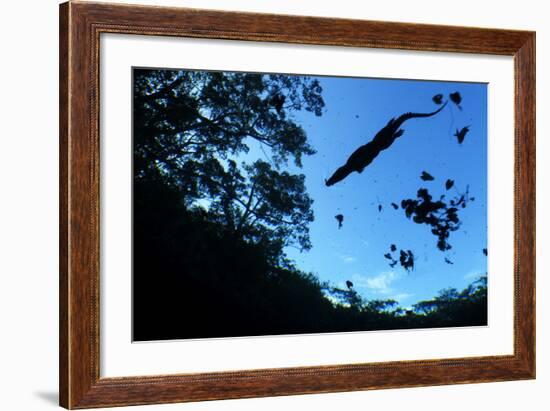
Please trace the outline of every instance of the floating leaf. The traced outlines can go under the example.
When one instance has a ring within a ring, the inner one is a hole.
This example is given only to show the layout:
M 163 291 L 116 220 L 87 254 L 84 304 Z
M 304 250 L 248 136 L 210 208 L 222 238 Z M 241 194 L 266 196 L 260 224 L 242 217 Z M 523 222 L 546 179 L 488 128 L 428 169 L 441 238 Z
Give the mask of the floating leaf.
M 457 92 L 451 93 L 449 96 L 452 102 L 461 110 L 462 110 L 462 107 L 460 105 L 460 104 L 462 101 L 462 97 L 458 91 Z
M 420 178 L 424 181 L 433 181 L 434 179 L 434 177 L 425 171 L 423 171 Z
M 456 137 L 459 144 L 462 144 L 464 140 L 466 135 L 469 131 L 469 126 L 465 126 L 460 130 L 457 129 L 454 135 Z
M 342 214 L 337 214 L 335 217 L 335 218 L 338 222 L 338 227 L 339 229 L 342 228 L 344 217 Z
M 432 99 L 434 103 L 440 105 L 442 104 L 443 94 L 435 94 Z

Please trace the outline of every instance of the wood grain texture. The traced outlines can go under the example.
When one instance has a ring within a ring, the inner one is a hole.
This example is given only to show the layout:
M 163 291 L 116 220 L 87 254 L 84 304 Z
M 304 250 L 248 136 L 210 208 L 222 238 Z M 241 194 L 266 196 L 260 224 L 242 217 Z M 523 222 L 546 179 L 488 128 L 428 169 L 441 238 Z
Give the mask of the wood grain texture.
M 68 96 L 68 75 L 69 71 L 68 60 L 68 3 L 60 5 L 59 30 L 60 34 L 59 41 L 59 99 L 60 103 L 59 112 L 59 211 L 59 300 L 60 307 L 59 316 L 59 398 L 60 404 L 65 405 L 69 403 L 68 392 L 69 379 L 68 344 L 69 333 L 68 324 L 68 304 L 69 300 L 68 287 L 68 196 L 68 157 L 67 146 L 69 129 L 68 124 L 68 109 L 70 104 Z
M 527 379 L 535 377 L 535 34 L 531 32 L 337 19 L 222 12 L 189 9 L 71 2 L 60 5 L 60 361 L 60 404 L 67 409 L 282 395 Z M 292 368 L 144 377 L 100 378 L 99 367 L 99 120 L 99 60 L 100 34 L 106 32 L 220 39 L 267 41 L 338 46 L 368 47 L 443 52 L 481 53 L 514 56 L 516 96 L 515 107 L 515 246 L 514 355 L 505 356 Z
M 536 266 L 535 248 L 536 188 L 536 169 L 535 158 L 536 138 L 535 127 L 536 123 L 535 114 L 536 110 L 535 95 L 535 34 L 533 34 L 515 54 L 516 97 L 515 106 L 516 157 L 515 172 L 515 225 L 516 229 L 515 244 L 515 269 L 516 275 L 515 328 L 516 346 L 520 348 L 517 354 L 524 364 L 531 367 L 533 375 L 535 374 L 535 292 L 536 280 L 535 276 Z

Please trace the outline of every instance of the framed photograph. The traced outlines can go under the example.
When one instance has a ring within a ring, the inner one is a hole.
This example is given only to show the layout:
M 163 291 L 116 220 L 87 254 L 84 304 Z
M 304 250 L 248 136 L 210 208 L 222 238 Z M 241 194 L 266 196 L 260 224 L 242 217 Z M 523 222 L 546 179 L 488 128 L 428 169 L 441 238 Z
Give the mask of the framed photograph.
M 139 6 L 70 2 L 60 5 L 60 405 L 69 409 L 528 379 L 535 378 L 535 36 L 534 32 Z

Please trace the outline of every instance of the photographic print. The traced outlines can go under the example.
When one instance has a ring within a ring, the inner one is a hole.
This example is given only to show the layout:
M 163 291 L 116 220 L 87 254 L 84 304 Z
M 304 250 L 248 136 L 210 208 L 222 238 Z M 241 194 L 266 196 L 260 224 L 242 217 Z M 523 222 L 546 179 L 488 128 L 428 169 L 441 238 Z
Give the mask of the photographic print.
M 487 83 L 317 76 L 312 75 L 145 68 L 133 68 L 133 341 L 393 330 L 487 326 Z

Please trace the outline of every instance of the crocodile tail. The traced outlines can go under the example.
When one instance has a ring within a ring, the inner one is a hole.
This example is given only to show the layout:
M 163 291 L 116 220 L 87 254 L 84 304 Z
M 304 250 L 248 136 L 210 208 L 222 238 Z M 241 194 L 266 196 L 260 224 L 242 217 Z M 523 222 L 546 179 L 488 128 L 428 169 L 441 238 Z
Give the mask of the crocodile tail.
M 417 113 L 409 112 L 404 114 L 397 118 L 398 119 L 394 122 L 397 124 L 402 125 L 406 120 L 414 118 L 424 118 L 433 116 L 437 114 L 444 109 L 447 104 L 447 102 L 446 102 L 438 109 L 430 113 Z

